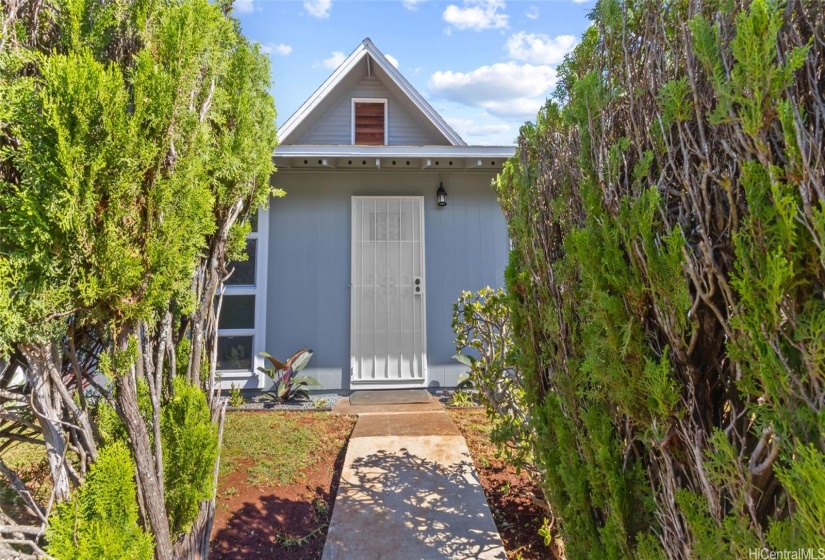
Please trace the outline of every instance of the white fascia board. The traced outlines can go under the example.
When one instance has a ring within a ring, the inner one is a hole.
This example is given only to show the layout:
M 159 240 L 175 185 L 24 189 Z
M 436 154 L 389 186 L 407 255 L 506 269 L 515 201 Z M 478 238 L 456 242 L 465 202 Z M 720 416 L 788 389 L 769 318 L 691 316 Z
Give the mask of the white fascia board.
M 453 146 L 467 146 L 464 141 L 443 119 L 398 70 L 397 68 L 388 61 L 381 51 L 380 52 L 368 37 L 362 44 L 362 45 L 371 56 L 378 62 L 380 67 L 390 78 L 407 96 L 427 118 L 445 137 Z
M 356 157 L 383 158 L 389 157 L 434 158 L 452 157 L 457 158 L 509 158 L 515 154 L 515 146 L 372 146 L 350 145 L 317 146 L 307 145 L 284 145 L 278 147 L 274 154 L 275 162 L 282 158 Z
M 330 76 L 296 111 L 280 128 L 277 132 L 279 142 L 283 142 L 301 123 L 345 77 L 360 61 L 363 57 L 367 55 L 367 51 L 363 43 L 352 52 Z

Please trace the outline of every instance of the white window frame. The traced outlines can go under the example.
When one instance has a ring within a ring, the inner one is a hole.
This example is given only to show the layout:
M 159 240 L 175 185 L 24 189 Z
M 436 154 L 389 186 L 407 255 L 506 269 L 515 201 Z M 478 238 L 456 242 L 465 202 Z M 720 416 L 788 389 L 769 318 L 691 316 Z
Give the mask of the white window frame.
M 388 145 L 389 138 L 388 137 L 388 125 L 389 119 L 387 98 L 352 98 L 351 103 L 351 144 L 355 146 L 355 103 L 383 103 L 384 107 L 384 146 Z
M 258 230 L 247 235 L 246 240 L 256 240 L 255 285 L 224 285 L 222 308 L 226 303 L 225 296 L 255 295 L 255 318 L 253 328 L 241 329 L 218 329 L 217 336 L 253 336 L 252 347 L 252 370 L 218 370 L 221 377 L 221 387 L 225 389 L 230 388 L 232 383 L 243 388 L 253 388 L 262 389 L 264 384 L 264 375 L 258 371 L 258 367 L 263 367 L 265 363 L 265 358 L 259 354 L 266 350 L 266 291 L 268 248 L 269 211 L 263 208 L 258 209 Z

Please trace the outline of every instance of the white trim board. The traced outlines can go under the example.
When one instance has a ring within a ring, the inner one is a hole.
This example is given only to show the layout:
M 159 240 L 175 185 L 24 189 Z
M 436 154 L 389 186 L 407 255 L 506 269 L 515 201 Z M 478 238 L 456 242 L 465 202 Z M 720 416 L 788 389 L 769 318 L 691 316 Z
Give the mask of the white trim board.
M 274 158 L 276 163 L 281 159 L 295 157 L 317 158 L 322 157 L 393 157 L 440 158 L 452 157 L 459 158 L 495 158 L 503 160 L 513 156 L 515 152 L 515 146 L 375 146 L 353 145 L 282 145 L 275 149 Z

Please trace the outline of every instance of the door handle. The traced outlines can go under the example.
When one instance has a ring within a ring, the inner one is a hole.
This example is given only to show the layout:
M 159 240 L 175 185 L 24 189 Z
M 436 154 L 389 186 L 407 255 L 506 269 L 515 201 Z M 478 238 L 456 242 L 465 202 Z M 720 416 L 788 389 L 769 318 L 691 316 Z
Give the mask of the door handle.
M 423 286 L 423 279 L 420 277 L 415 277 L 414 282 L 414 295 L 416 296 L 420 296 L 422 292 Z

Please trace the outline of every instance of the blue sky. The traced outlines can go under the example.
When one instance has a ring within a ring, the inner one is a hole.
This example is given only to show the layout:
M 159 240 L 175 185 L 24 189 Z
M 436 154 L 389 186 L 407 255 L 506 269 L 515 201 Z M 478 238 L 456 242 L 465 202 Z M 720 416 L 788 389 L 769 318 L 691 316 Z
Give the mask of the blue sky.
M 235 12 L 247 37 L 260 43 L 272 62 L 273 91 L 280 125 L 309 97 L 343 59 L 368 36 L 414 86 L 470 145 L 512 145 L 523 122 L 535 119 L 535 113 L 556 86 L 555 68 L 576 44 L 589 23 L 587 15 L 593 7 L 594 0 L 447 0 L 235 0 Z

